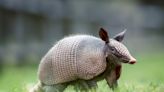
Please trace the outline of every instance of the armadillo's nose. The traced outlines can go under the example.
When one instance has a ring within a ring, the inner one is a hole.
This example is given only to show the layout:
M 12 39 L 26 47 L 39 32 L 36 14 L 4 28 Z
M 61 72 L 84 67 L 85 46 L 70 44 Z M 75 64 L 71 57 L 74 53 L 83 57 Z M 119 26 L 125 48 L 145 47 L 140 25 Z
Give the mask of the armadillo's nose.
M 136 59 L 134 58 L 132 58 L 129 62 L 129 64 L 135 64 L 136 63 Z

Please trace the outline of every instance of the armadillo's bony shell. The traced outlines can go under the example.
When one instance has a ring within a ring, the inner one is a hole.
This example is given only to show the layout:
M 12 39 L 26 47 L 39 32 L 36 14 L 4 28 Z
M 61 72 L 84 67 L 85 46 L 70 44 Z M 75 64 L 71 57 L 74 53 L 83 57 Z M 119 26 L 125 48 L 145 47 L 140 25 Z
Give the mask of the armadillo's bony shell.
M 100 74 L 105 70 L 106 66 L 105 56 L 103 51 L 105 43 L 101 40 L 98 38 L 91 36 L 83 35 L 79 35 L 77 36 L 73 36 L 67 37 L 61 40 L 54 45 L 42 59 L 40 64 L 38 73 L 39 79 L 42 83 L 49 85 L 67 82 L 72 81 L 78 79 L 84 79 L 86 80 L 91 79 L 96 76 Z

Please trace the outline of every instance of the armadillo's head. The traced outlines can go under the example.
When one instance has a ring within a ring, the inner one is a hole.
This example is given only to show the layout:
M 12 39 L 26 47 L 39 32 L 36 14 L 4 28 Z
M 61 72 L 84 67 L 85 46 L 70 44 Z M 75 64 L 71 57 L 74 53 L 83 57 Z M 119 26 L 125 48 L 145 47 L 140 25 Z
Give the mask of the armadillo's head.
M 113 55 L 117 57 L 121 62 L 126 63 L 132 64 L 136 63 L 136 59 L 133 57 L 131 55 L 126 47 L 120 42 L 114 39 L 110 39 L 110 49 Z
M 99 34 L 101 39 L 105 41 L 106 43 L 106 47 L 105 49 L 109 52 L 107 53 L 119 59 L 119 61 L 124 62 L 122 63 L 127 63 L 132 64 L 136 63 L 136 59 L 133 57 L 132 56 L 129 52 L 127 48 L 121 43 L 124 37 L 126 30 L 125 30 L 122 32 L 116 35 L 113 39 L 109 39 L 107 32 L 103 29 L 101 27 Z

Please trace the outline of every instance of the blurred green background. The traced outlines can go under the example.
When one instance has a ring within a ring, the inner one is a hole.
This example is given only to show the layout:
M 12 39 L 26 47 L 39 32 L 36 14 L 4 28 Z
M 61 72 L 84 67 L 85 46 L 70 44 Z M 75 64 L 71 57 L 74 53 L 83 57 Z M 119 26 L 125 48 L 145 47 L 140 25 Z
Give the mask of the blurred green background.
M 88 34 L 98 36 L 98 32 L 100 27 L 102 27 L 106 29 L 111 37 L 120 32 L 124 29 L 128 29 L 123 43 L 127 46 L 132 55 L 136 58 L 138 62 L 134 65 L 123 65 L 123 69 L 121 77 L 119 81 L 119 87 L 118 92 L 164 92 L 164 0 L 0 0 L 0 92 L 27 92 L 27 90 L 37 82 L 37 71 L 38 65 L 41 59 L 46 53 L 54 44 L 57 41 L 65 36 L 72 34 Z M 105 81 L 101 81 L 99 84 L 98 92 L 112 92 L 107 86 Z M 73 92 L 71 85 L 65 92 Z

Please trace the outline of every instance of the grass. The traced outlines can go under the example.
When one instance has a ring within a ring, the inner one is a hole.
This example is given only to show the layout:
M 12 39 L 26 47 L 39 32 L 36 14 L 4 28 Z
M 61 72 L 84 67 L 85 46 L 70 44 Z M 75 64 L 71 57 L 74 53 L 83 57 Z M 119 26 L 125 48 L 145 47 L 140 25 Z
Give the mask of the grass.
M 121 77 L 119 80 L 119 88 L 115 91 L 118 92 L 163 92 L 164 88 L 164 54 L 162 53 L 154 55 L 141 55 L 137 57 L 138 62 L 134 65 L 125 65 L 124 63 Z M 37 74 L 36 76 L 37 71 L 37 67 L 27 67 L 29 66 L 23 67 L 13 67 L 9 66 L 11 67 L 5 67 L 4 70 L 0 76 L 0 92 L 27 92 L 27 90 L 29 87 L 29 85 L 31 85 L 37 82 Z M 112 92 L 108 87 L 105 80 L 102 81 L 98 83 L 99 87 L 97 90 L 97 92 Z M 65 92 L 74 92 L 72 86 L 69 86 L 66 90 Z
M 37 72 L 37 68 L 35 67 L 5 67 L 5 69 L 1 75 L 0 78 L 0 92 L 27 92 L 27 90 L 28 84 L 33 83 L 37 81 L 36 72 Z

